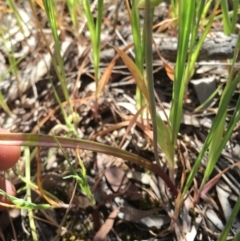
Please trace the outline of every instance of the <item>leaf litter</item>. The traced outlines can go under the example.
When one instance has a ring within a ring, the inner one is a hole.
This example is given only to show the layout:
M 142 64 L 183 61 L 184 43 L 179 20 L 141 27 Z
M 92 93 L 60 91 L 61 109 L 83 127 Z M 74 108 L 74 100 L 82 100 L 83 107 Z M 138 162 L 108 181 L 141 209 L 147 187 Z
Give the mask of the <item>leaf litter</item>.
M 39 240 L 118 240 L 126 240 L 129 234 L 130 239 L 152 240 L 156 238 L 160 240 L 216 240 L 228 218 L 239 194 L 238 188 L 239 169 L 237 165 L 226 172 L 221 172 L 238 161 L 232 150 L 239 141 L 239 128 L 236 128 L 234 134 L 220 159 L 212 179 L 211 188 L 204 193 L 195 207 L 191 192 L 184 202 L 180 216 L 176 221 L 173 212 L 174 199 L 170 198 L 164 182 L 159 188 L 157 177 L 147 170 L 120 158 L 116 158 L 89 151 L 81 151 L 81 157 L 87 169 L 88 180 L 97 204 L 93 206 L 80 190 L 74 188 L 76 184 L 75 180 L 62 179 L 71 173 L 62 153 L 58 151 L 49 160 L 45 147 L 41 149 L 41 163 L 43 167 L 41 178 L 43 190 L 52 194 L 68 205 L 68 209 L 50 210 L 45 212 L 37 210 L 35 216 L 39 229 Z M 119 57 L 114 59 L 115 55 L 112 45 L 125 52 L 131 46 L 131 31 L 127 21 L 124 5 L 120 6 L 117 35 L 113 25 L 117 1 L 110 1 L 105 7 L 106 20 L 103 26 L 103 42 L 110 42 L 111 45 L 105 44 L 101 53 L 100 69 L 102 76 L 97 95 L 100 100 L 98 104 L 98 122 L 93 118 L 95 89 L 89 89 L 89 84 L 93 83 L 93 62 L 89 53 L 89 32 L 85 27 L 86 21 L 81 21 L 80 31 L 77 35 L 62 14 L 62 20 L 67 28 L 62 31 L 61 36 L 62 45 L 61 50 L 67 75 L 68 89 L 70 93 L 74 90 L 73 106 L 81 118 L 76 127 L 85 139 L 93 139 L 98 142 L 125 149 L 144 157 L 150 161 L 154 160 L 151 143 L 152 135 L 150 126 L 147 120 L 139 120 L 134 101 L 135 85 L 129 72 Z M 17 8 L 22 19 L 22 30 L 18 25 L 12 13 L 7 11 L 1 21 L 9 26 L 9 32 L 4 36 L 7 46 L 0 49 L 1 57 L 0 65 L 5 77 L 0 83 L 0 89 L 14 115 L 10 117 L 1 110 L 0 123 L 1 127 L 17 132 L 49 133 L 54 126 L 59 125 L 58 135 L 63 136 L 69 134 L 53 95 L 49 78 L 53 80 L 62 100 L 60 88 L 51 64 L 51 55 L 46 50 L 46 45 L 54 49 L 52 37 L 43 12 L 39 11 L 40 24 L 47 42 L 45 42 L 30 13 L 30 9 L 27 3 L 24 7 L 20 4 Z M 187 95 L 179 140 L 180 150 L 184 153 L 186 147 L 188 154 L 188 162 L 186 166 L 191 167 L 210 126 L 218 100 L 200 113 L 193 112 L 199 103 L 194 90 L 190 85 Z M 156 67 L 155 80 L 155 88 L 162 105 L 167 107 L 171 98 L 171 81 L 173 73 L 172 65 L 162 58 L 164 66 L 159 69 L 159 57 L 153 61 Z M 27 217 L 22 214 L 12 215 L 13 228 L 20 240 L 29 237 Z M 6 73 L 9 67 L 7 57 L 12 47 L 17 60 L 18 74 Z M 196 71 L 196 77 L 213 78 L 221 83 L 224 79 L 224 73 L 217 73 L 209 69 L 204 72 Z M 10 240 L 13 233 L 9 225 L 1 224 L 1 228 L 4 232 L 5 240 Z M 23 183 L 15 177 L 15 184 L 19 190 L 19 197 L 24 199 Z M 68 150 L 68 156 L 74 166 L 78 168 L 74 151 Z M 239 216 L 235 221 L 229 239 L 239 230 Z M 200 170 L 195 179 L 196 193 L 203 175 Z M 33 190 L 34 202 L 41 202 L 43 197 Z M 166 18 L 164 14 L 155 17 L 155 24 Z M 166 168 L 166 157 L 160 153 L 162 165 Z M 158 107 L 160 115 L 165 116 L 159 102 Z M 35 173 L 37 166 L 33 161 L 32 172 Z M 22 219 L 24 229 L 18 227 Z M 173 223 L 175 232 L 170 228 Z M 176 168 L 182 168 L 178 162 Z M 16 170 L 19 175 L 22 170 Z M 123 39 L 127 45 L 122 44 Z M 202 169 L 205 165 L 203 160 Z

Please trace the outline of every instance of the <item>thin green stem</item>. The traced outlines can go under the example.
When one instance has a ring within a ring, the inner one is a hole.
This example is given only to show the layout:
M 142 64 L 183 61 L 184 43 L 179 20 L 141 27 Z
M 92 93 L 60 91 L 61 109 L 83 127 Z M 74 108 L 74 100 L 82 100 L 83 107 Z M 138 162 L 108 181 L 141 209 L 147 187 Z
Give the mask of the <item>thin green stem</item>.
M 153 130 L 153 135 L 154 153 L 155 159 L 159 166 L 161 165 L 160 162 L 158 152 L 158 144 L 157 137 L 158 139 L 157 130 L 157 124 L 156 113 L 155 94 L 154 89 L 153 68 L 153 62 L 152 58 L 153 54 L 152 47 L 152 12 L 150 0 L 146 0 L 145 17 L 145 30 L 146 48 L 145 46 L 146 52 L 146 68 L 147 76 L 149 99 L 149 103 L 151 115 Z
M 25 177 L 27 182 L 26 183 L 26 201 L 30 203 L 32 203 L 32 199 L 31 194 L 32 193 L 31 188 L 29 184 L 31 181 L 31 170 L 30 153 L 30 149 L 29 147 L 25 147 L 24 150 L 24 154 L 26 162 L 25 163 Z M 28 215 L 30 228 L 33 240 L 38 240 L 36 226 L 35 224 L 33 211 L 32 209 L 28 209 Z

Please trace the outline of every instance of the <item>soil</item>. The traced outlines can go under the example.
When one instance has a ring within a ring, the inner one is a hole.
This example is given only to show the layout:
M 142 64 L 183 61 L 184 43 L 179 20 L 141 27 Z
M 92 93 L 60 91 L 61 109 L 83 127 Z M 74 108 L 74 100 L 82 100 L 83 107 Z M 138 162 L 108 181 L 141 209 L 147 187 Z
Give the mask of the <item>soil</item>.
M 191 205 L 197 189 L 201 183 L 207 160 L 206 155 L 195 178 L 194 185 L 176 220 L 174 216 L 176 200 L 161 179 L 146 169 L 119 158 L 85 150 L 78 150 L 87 171 L 88 182 L 95 200 L 95 204 L 91 203 L 81 190 L 75 178 L 63 178 L 72 174 L 65 156 L 79 174 L 80 168 L 76 150 L 66 149 L 66 156 L 59 149 L 47 148 L 39 148 L 40 154 L 42 184 L 44 189 L 66 205 L 64 208 L 38 209 L 33 210 L 38 240 L 176 240 L 217 240 L 226 221 L 226 207 L 231 210 L 234 206 L 239 195 L 239 167 L 237 166 L 225 173 L 211 189 L 208 193 L 200 198 L 194 209 Z M 79 23 L 83 30 L 78 34 L 72 25 L 65 6 L 59 2 L 58 6 L 61 29 L 60 37 L 63 49 L 68 46 L 63 52 L 64 65 L 69 92 L 74 111 L 80 116 L 75 123 L 75 128 L 80 138 L 122 148 L 145 158 L 150 162 L 154 163 L 152 140 L 146 131 L 151 130 L 150 122 L 146 118 L 139 121 L 142 125 L 135 125 L 131 122 L 136 114 L 136 84 L 126 67 L 119 59 L 98 100 L 96 109 L 95 86 L 90 40 L 86 24 L 81 16 Z M 72 114 L 67 105 L 56 74 L 48 56 L 48 50 L 34 19 L 27 1 L 17 1 L 17 8 L 22 16 L 27 16 L 32 20 L 24 23 L 25 38 L 21 38 L 14 32 L 10 38 L 14 43 L 13 48 L 18 70 L 18 81 L 13 72 L 8 73 L 0 84 L 0 89 L 13 115 L 11 118 L 4 110 L 0 108 L 0 126 L 13 132 L 32 133 L 74 137 L 74 133 L 65 124 L 64 117 L 54 96 L 53 85 L 56 90 L 68 116 Z M 176 150 L 175 183 L 179 189 L 183 176 L 188 174 L 194 163 L 208 133 L 215 115 L 221 95 L 221 89 L 210 104 L 200 111 L 195 111 L 200 104 L 194 84 L 190 83 L 185 96 L 184 115 L 178 138 L 178 152 Z M 132 34 L 124 3 L 120 1 L 110 1 L 105 6 L 102 34 L 102 43 L 105 44 L 101 52 L 101 75 L 110 63 L 104 62 L 104 55 L 113 50 L 106 42 L 119 46 L 123 45 L 121 38 L 126 39 Z M 28 213 L 24 209 L 1 213 L 1 236 L 3 240 L 33 240 L 30 227 Z M 171 103 L 172 83 L 164 68 L 156 59 L 154 63 L 154 77 L 158 112 L 164 107 L 168 113 Z M 239 128 L 237 125 L 230 140 L 221 155 L 211 178 L 227 167 L 237 162 L 240 153 L 239 138 Z M 18 176 L 24 174 L 24 157 L 21 164 L 7 174 L 13 182 L 17 190 L 17 197 L 25 199 L 25 184 Z M 229 69 L 222 67 L 222 72 L 218 75 L 211 71 L 201 74 L 195 73 L 192 79 L 202 79 L 212 77 L 216 87 L 223 83 L 224 87 Z M 53 43 L 46 17 L 43 11 L 37 6 L 37 17 L 49 43 Z M 154 21 L 155 24 L 165 20 L 169 13 L 169 5 L 162 4 L 156 9 Z M 11 66 L 5 47 L 0 47 L 1 66 L 3 72 Z M 1 17 L 2 23 L 8 23 L 11 28 L 18 26 L 13 13 L 5 13 Z M 239 96 L 239 90 L 236 90 L 228 109 L 228 121 L 233 111 Z M 31 161 L 32 182 L 36 184 L 37 154 Z M 32 195 L 33 203 L 40 204 L 48 202 L 33 190 Z M 230 241 L 239 228 L 239 215 L 229 235 Z M 159 155 L 163 169 L 168 173 L 165 155 L 159 150 Z M 170 35 L 177 34 L 177 29 L 170 24 L 164 31 Z M 118 20 L 115 22 L 115 12 L 118 7 Z M 16 89 L 19 82 L 22 90 Z M 46 65 L 39 65 L 44 59 Z M 195 226 L 197 233 L 191 232 Z M 222 203 L 221 195 L 226 197 Z M 25 88 L 21 83 L 27 83 Z M 216 27 L 222 23 L 215 23 Z M 220 65 L 217 61 L 215 67 Z

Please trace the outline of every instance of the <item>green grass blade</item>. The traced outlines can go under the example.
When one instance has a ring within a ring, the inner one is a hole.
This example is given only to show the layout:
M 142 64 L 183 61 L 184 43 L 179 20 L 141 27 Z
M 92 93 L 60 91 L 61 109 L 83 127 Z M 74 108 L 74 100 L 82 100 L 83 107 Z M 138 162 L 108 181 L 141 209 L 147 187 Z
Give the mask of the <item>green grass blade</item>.
M 233 130 L 239 120 L 240 116 L 239 112 L 240 108 L 240 98 L 239 98 L 234 112 L 230 121 L 227 127 L 227 130 L 223 137 L 223 132 L 225 121 L 226 111 L 222 110 L 218 115 L 216 118 L 216 122 L 218 123 L 216 130 L 214 133 L 211 144 L 209 148 L 209 154 L 208 163 L 206 168 L 201 186 L 201 187 L 205 184 L 212 172 L 215 167 L 217 161 L 221 154 L 221 152 L 225 146 L 228 140 L 229 140 Z M 226 95 L 229 95 L 234 92 L 236 88 L 240 81 L 240 73 L 235 81 L 236 83 L 232 89 L 232 92 L 230 89 Z M 223 97 L 223 101 L 228 101 L 231 97 L 232 96 L 224 98 Z
M 164 180 L 171 191 L 175 197 L 178 195 L 178 191 L 163 169 L 158 165 L 152 163 L 138 155 L 129 152 L 118 148 L 91 141 L 73 138 L 56 137 L 56 135 L 54 139 L 52 136 L 31 134 L 13 133 L 9 134 L 4 133 L 4 134 L 0 133 L 0 145 L 12 145 L 31 146 L 54 147 L 59 147 L 59 143 L 62 148 L 71 148 L 78 149 L 76 148 L 83 149 L 103 153 L 121 158 L 129 161 L 133 163 L 149 170 L 155 173 Z M 57 144 L 55 138 L 57 138 L 58 143 Z
M 88 27 L 90 32 L 90 36 L 93 50 L 94 68 L 96 84 L 98 86 L 99 75 L 99 71 L 100 51 L 100 45 L 101 27 L 102 23 L 103 5 L 103 0 L 99 0 L 98 3 L 98 12 L 96 21 L 96 25 L 94 22 L 91 10 L 89 1 L 87 0 L 83 0 L 83 5 L 87 20 Z
M 142 40 L 140 22 L 139 11 L 137 6 L 138 2 L 137 0 L 133 0 L 132 2 L 131 17 L 131 22 L 133 38 L 134 46 L 135 60 L 136 64 L 141 72 L 142 74 L 143 72 L 143 55 Z
M 235 31 L 237 20 L 238 18 L 239 4 L 240 1 L 238 0 L 234 0 L 233 3 L 233 14 L 231 24 L 231 33 L 234 33 Z M 230 18 L 229 14 L 228 12 L 228 15 Z
M 229 34 L 231 33 L 231 24 L 230 19 L 228 14 L 229 10 L 228 4 L 228 0 L 221 0 L 221 7 L 223 15 L 223 21 L 224 33 L 228 35 Z
M 240 232 L 239 230 L 235 237 L 233 241 L 239 241 L 240 239 Z M 228 228 L 226 228 L 226 231 L 224 227 L 223 233 L 228 233 Z M 231 225 L 233 224 L 229 224 L 229 225 L 231 229 Z M 240 201 L 240 200 L 239 199 L 239 201 Z M 228 223 L 227 224 L 228 226 Z M 221 238 L 221 240 L 222 240 L 222 239 Z
M 209 17 L 207 25 L 206 25 L 203 33 L 201 36 L 200 40 L 199 40 L 196 45 L 195 42 L 197 36 L 198 28 L 200 23 L 201 17 L 203 11 L 203 7 L 200 3 L 197 9 L 197 24 L 193 26 L 193 35 L 192 33 L 193 38 L 191 38 L 191 43 L 189 53 L 189 61 L 186 68 L 185 81 L 188 83 L 193 75 L 194 74 L 195 66 L 199 53 L 203 45 L 205 39 L 210 30 L 219 5 L 219 1 L 221 0 L 218 0 L 215 4 L 214 8 L 210 16 Z M 198 2 L 202 2 L 204 1 L 200 1 Z
M 174 160 L 173 162 L 174 151 L 174 147 L 171 142 L 171 134 L 172 134 L 171 130 L 170 125 L 166 124 L 165 123 L 157 113 L 157 120 L 158 142 L 164 153 L 166 154 L 170 169 L 173 170 L 173 166 Z M 124 63 L 128 68 L 136 82 L 141 93 L 145 96 L 146 100 L 146 101 L 150 102 L 149 98 L 148 89 L 143 76 L 138 68 L 131 58 L 123 51 L 115 47 L 115 49 L 121 57 Z
M 96 30 L 95 28 L 96 36 L 96 50 L 94 52 L 94 62 L 96 66 L 96 71 L 95 75 L 97 79 L 97 83 L 98 81 L 100 76 L 99 75 L 99 71 L 100 53 L 100 44 L 101 29 L 102 23 L 103 5 L 103 0 L 98 0 L 98 12 L 96 24 Z
M 16 204 L 16 208 L 21 209 L 30 210 L 30 209 L 34 210 L 39 209 L 51 209 L 53 208 L 52 205 L 46 204 L 36 204 L 31 202 L 25 201 L 25 200 L 21 198 L 17 198 L 8 194 L 0 189 L 0 195 L 3 196 L 7 197 L 15 206 Z M 1 206 L 5 206 L 7 207 L 10 205 L 3 203 L 1 203 Z
M 219 92 L 223 87 L 223 84 L 220 84 L 212 94 L 200 105 L 193 111 L 196 112 L 197 112 L 204 109 L 205 107 L 206 106 L 210 103 Z
M 206 2 L 205 3 L 204 7 L 201 17 L 203 20 L 207 18 L 206 16 L 207 16 L 209 9 L 213 1 L 214 0 L 209 0 Z M 202 2 L 204 2 L 203 0 Z
M 4 98 L 4 95 L 3 97 L 1 90 L 0 93 L 0 106 L 9 116 L 13 117 L 14 116 L 12 112 L 11 111 L 11 110 L 8 106 Z
M 150 0 L 150 8 L 153 8 L 159 5 L 163 0 Z M 147 6 L 147 0 L 139 0 L 138 7 L 139 8 L 145 8 L 146 10 Z
M 32 192 L 31 187 L 29 184 L 31 181 L 31 168 L 30 153 L 30 149 L 29 147 L 25 147 L 24 150 L 24 156 L 26 161 L 25 162 L 25 177 L 27 181 L 26 184 L 26 198 L 27 202 L 31 203 L 32 201 Z M 29 223 L 30 227 L 31 233 L 33 240 L 38 240 L 37 235 L 37 231 L 34 219 L 34 214 L 32 209 L 29 209 L 28 212 Z
M 70 130 L 71 131 L 76 135 L 74 136 L 78 136 L 76 129 L 73 124 L 74 123 L 70 120 L 69 116 L 66 111 L 63 107 L 58 94 L 55 87 L 54 88 L 54 83 L 53 85 L 50 75 L 49 78 L 50 79 L 53 92 L 54 95 L 56 100 L 60 107 L 62 115 L 63 115 L 64 119 L 64 120 L 66 124 Z M 73 114 L 75 112 L 72 112 L 72 116 Z
M 182 117 L 183 97 L 184 99 L 185 85 L 184 74 L 186 59 L 187 61 L 188 46 L 191 32 L 192 28 L 192 24 L 195 20 L 194 19 L 195 0 L 190 0 L 192 1 L 188 1 L 188 4 L 179 4 L 179 29 L 178 46 L 176 66 L 173 86 L 172 101 L 172 106 L 170 112 L 170 121 L 172 125 L 173 133 L 172 141 L 174 144 L 175 136 L 177 136 L 179 129 Z
M 74 27 L 77 27 L 77 22 L 78 24 L 77 20 L 76 9 L 78 5 L 78 1 L 74 0 L 66 0 L 66 2 L 70 16 Z
M 237 85 L 240 81 L 240 72 L 236 78 L 236 81 L 230 87 L 227 94 L 225 94 L 222 104 L 219 108 L 217 115 L 213 121 L 213 123 L 209 133 L 199 154 L 197 158 L 187 179 L 183 192 L 183 197 L 187 192 L 187 191 L 191 185 L 194 178 L 197 172 L 203 158 L 206 152 L 209 147 L 212 140 L 217 130 L 220 120 L 221 122 L 221 117 L 222 117 L 226 110 L 231 97 L 231 93 L 233 93 L 237 86 Z M 215 163 L 209 162 L 210 167 L 209 165 L 207 172 L 206 170 L 204 176 L 205 174 L 204 180 L 207 180 L 207 178 L 210 174 L 213 167 L 214 169 Z M 217 154 L 219 154 L 220 156 L 221 151 L 224 147 L 226 143 L 222 142 L 228 140 L 226 139 L 222 139 L 221 143 L 215 154 L 216 155 L 216 159 L 218 158 Z M 229 129 L 226 135 L 226 138 L 230 139 L 230 134 L 231 130 L 229 126 Z M 206 181 L 204 181 L 201 186 L 203 186 L 205 182 Z M 233 129 L 233 123 L 231 126 L 232 126 Z M 235 120 L 237 120 L 236 117 Z
M 158 138 L 158 142 L 163 152 L 165 153 L 168 164 L 169 167 L 171 180 L 174 180 L 172 179 L 173 177 L 174 163 L 174 159 L 175 147 L 172 143 L 171 136 L 172 138 L 172 130 L 169 124 L 164 122 L 159 115 L 158 113 L 157 116 L 157 127 L 158 135 L 157 133 Z
M 191 185 L 194 178 L 197 172 L 203 158 L 212 141 L 215 134 L 217 132 L 218 126 L 222 119 L 227 108 L 232 95 L 232 94 L 236 88 L 240 81 L 240 73 L 238 73 L 238 74 L 233 82 L 230 86 L 225 92 L 227 92 L 223 95 L 222 99 L 222 103 L 219 107 L 219 109 L 217 115 L 213 121 L 213 123 L 209 133 L 205 141 L 201 151 L 198 156 L 187 179 L 183 192 L 183 197 L 187 192 L 187 191 Z M 233 124 L 231 121 L 231 126 L 229 126 L 224 139 L 221 139 L 220 146 L 215 151 L 215 159 L 217 160 L 219 156 L 227 141 L 230 137 L 231 132 L 234 127 L 235 122 L 238 120 L 239 116 L 235 116 Z M 201 186 L 203 186 L 206 181 L 211 173 L 212 170 L 215 166 L 216 162 L 217 161 L 212 160 L 208 162 L 209 168 L 208 166 L 204 174 L 204 181 Z M 240 109 L 236 109 L 237 112 Z M 240 108 L 239 106 L 236 107 Z
M 148 93 L 149 97 L 149 104 L 150 110 L 153 129 L 153 141 L 154 151 L 155 161 L 160 165 L 159 157 L 158 152 L 158 137 L 156 117 L 156 111 L 155 96 L 154 89 L 153 68 L 153 61 L 152 40 L 152 13 L 150 0 L 146 0 L 145 3 L 146 6 L 145 11 L 145 29 L 144 27 L 145 33 L 146 45 L 145 50 L 146 48 L 146 65 Z
M 23 28 L 22 25 L 22 20 L 20 15 L 17 9 L 15 1 L 9 0 L 6 1 L 9 7 L 13 12 L 13 14 L 14 14 L 17 21 L 17 23 L 22 33 L 24 34 Z
M 60 80 L 61 88 L 62 88 L 65 99 L 69 104 L 69 94 L 67 89 L 66 78 L 63 60 L 61 54 L 61 46 L 57 31 L 56 14 L 57 16 L 54 5 L 57 2 L 53 1 L 43 0 L 44 7 L 49 21 L 53 36 L 55 44 L 55 51 L 56 57 L 55 59 L 55 55 L 52 59 L 55 70 L 59 80 Z
M 229 87 L 225 89 L 225 90 L 221 98 L 221 105 L 219 105 L 219 107 L 217 115 L 213 121 L 213 123 L 209 133 L 199 154 L 194 164 L 185 184 L 183 192 L 183 197 L 184 197 L 190 187 L 195 176 L 197 172 L 203 158 L 206 152 L 209 147 L 215 133 L 217 131 L 218 125 L 221 120 L 221 118 L 227 109 L 228 105 L 229 102 L 234 91 L 237 87 L 237 86 L 240 81 L 240 70 L 237 75 L 234 79 L 232 83 L 229 83 Z M 229 122 L 229 127 L 225 135 L 225 139 L 221 142 L 220 141 L 220 146 L 217 150 L 216 157 L 220 156 L 221 151 L 224 147 L 226 143 L 223 142 L 223 141 L 227 142 L 227 141 L 230 137 L 230 135 L 232 131 L 230 128 L 234 128 L 233 127 L 235 123 L 234 122 L 238 120 L 238 118 L 237 114 L 239 115 L 238 111 L 239 111 L 238 106 L 240 103 L 238 103 L 237 107 L 234 112 L 237 117 L 233 117 L 230 123 Z M 239 34 L 237 44 L 234 55 L 233 62 L 234 63 L 236 62 L 238 53 L 239 52 L 240 42 L 240 36 Z M 232 65 L 231 72 L 230 71 L 229 81 L 231 81 L 232 77 L 231 77 L 234 69 L 234 65 Z M 210 169 L 208 172 L 203 175 L 206 175 L 204 179 L 207 180 L 207 176 L 211 175 L 210 174 Z M 204 181 L 201 186 L 203 187 L 204 183 Z M 210 165 L 212 164 L 211 162 Z
M 228 221 L 227 222 L 227 223 L 224 228 L 221 234 L 218 238 L 217 241 L 223 241 L 227 240 L 227 237 L 229 233 L 233 223 L 240 210 L 240 197 L 238 197 L 238 199 L 230 216 Z M 238 241 L 240 239 L 237 237 L 240 237 L 239 233 L 238 233 L 234 240 Z
M 223 143 L 227 144 L 227 142 L 230 137 L 226 138 L 226 135 L 223 137 L 225 121 L 227 112 L 227 106 L 226 108 L 222 108 L 222 106 L 228 104 L 230 101 L 233 94 L 237 87 L 239 82 L 240 82 L 240 70 L 237 74 L 233 81 L 232 78 L 234 69 L 234 65 L 236 62 L 240 44 L 240 35 L 238 35 L 238 39 L 236 48 L 234 54 L 234 58 L 232 64 L 232 68 L 231 68 L 227 83 L 224 90 L 220 100 L 219 106 L 219 110 L 215 119 L 217 123 L 217 127 L 213 135 L 212 141 L 209 147 L 209 160 L 205 171 L 203 180 L 201 186 L 202 187 L 208 179 L 213 170 L 220 155 L 222 149 L 224 148 Z M 229 125 L 227 131 L 227 133 L 234 128 L 235 124 L 235 119 L 238 119 L 240 105 L 239 107 L 239 101 L 238 101 L 233 114 Z
M 142 31 L 140 23 L 140 15 L 138 7 L 138 2 L 137 0 L 133 0 L 132 3 L 131 14 L 130 18 L 132 30 L 134 47 L 135 61 L 136 64 L 141 73 L 143 74 L 144 70 L 144 58 L 145 52 L 144 48 L 145 48 L 144 44 L 145 40 L 144 41 L 145 36 L 142 36 Z M 140 109 L 143 104 L 144 104 L 145 100 L 139 88 L 137 86 L 136 91 L 136 101 L 137 109 Z
M 93 17 L 91 11 L 90 4 L 88 0 L 84 0 L 82 1 L 84 9 L 84 10 L 87 20 L 88 27 L 90 32 L 91 41 L 93 46 L 97 45 L 95 43 L 96 40 L 94 22 Z
M 171 0 L 172 15 L 173 18 L 176 18 L 178 16 L 179 4 L 179 0 Z

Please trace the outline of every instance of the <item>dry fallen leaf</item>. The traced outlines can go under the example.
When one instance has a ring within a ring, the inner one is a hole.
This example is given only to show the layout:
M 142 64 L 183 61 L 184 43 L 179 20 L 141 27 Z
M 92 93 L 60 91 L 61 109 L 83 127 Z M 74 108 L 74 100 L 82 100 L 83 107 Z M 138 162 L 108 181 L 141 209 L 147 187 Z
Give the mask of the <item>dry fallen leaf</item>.
M 95 235 L 93 239 L 93 241 L 104 241 L 106 236 L 112 228 L 116 217 L 117 217 L 119 210 L 119 208 L 117 208 L 111 212 L 107 219 Z
M 115 49 L 118 53 L 122 59 L 124 63 L 127 67 L 135 80 L 138 86 L 144 95 L 147 100 L 149 100 L 147 87 L 145 82 L 143 74 L 140 71 L 136 65 L 133 61 L 125 52 L 120 49 L 116 47 L 114 47 Z

